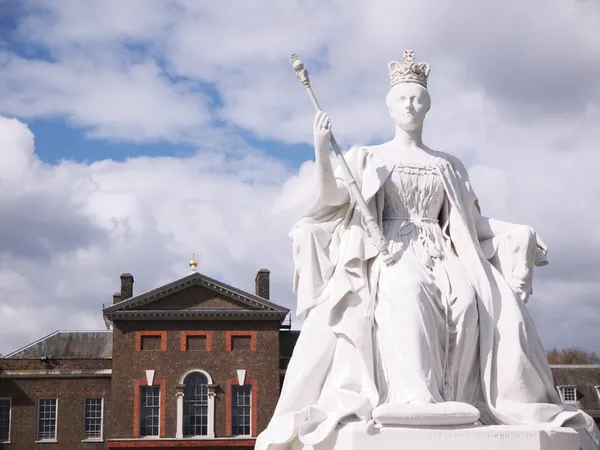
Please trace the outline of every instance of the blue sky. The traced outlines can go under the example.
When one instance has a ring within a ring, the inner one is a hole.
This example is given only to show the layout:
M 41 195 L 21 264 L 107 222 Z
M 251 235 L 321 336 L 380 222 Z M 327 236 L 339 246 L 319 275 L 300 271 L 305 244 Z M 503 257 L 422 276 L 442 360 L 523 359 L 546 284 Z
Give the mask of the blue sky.
M 389 2 L 319 1 L 200 2 L 185 0 L 0 1 L 0 279 L 0 352 L 4 353 L 58 329 L 102 329 L 101 305 L 110 302 L 121 272 L 133 272 L 138 293 L 187 274 L 187 260 L 195 251 L 202 272 L 251 291 L 257 269 L 271 268 L 274 300 L 293 309 L 291 248 L 287 233 L 315 199 L 315 186 L 311 130 L 314 112 L 307 96 L 292 70 L 288 54 L 298 52 L 307 65 L 318 99 L 332 118 L 335 136 L 344 148 L 388 140 L 394 131 L 385 106 L 388 61 L 401 59 L 404 48 L 415 48 L 417 60 L 432 64 L 429 88 L 434 103 L 425 127 L 426 144 L 457 155 L 466 163 L 486 214 L 535 227 L 550 247 L 550 265 L 536 273 L 535 294 L 529 305 L 546 346 L 578 346 L 600 350 L 593 339 L 600 320 L 597 302 L 600 240 L 595 223 L 600 218 L 593 205 L 600 192 L 597 174 L 600 108 L 600 8 L 597 3 L 556 0 L 507 1 L 492 8 L 474 0 L 459 0 L 448 5 L 430 0 Z
M 139 156 L 191 156 L 196 148 L 193 142 L 182 142 L 176 135 L 168 139 L 152 140 L 141 143 L 133 142 L 126 137 L 113 136 L 107 139 L 100 139 L 90 136 L 86 127 L 79 127 L 67 116 L 53 113 L 50 117 L 30 118 L 27 124 L 36 137 L 36 154 L 41 161 L 53 164 L 65 159 L 81 162 L 92 162 L 107 159 L 122 161 L 127 158 Z M 22 19 L 55 14 L 61 9 L 43 8 L 36 9 L 40 2 L 19 2 L 11 0 L 5 0 L 1 2 L 0 23 L 0 41 L 8 54 L 18 56 L 28 60 L 56 63 L 60 60 L 54 47 L 28 39 L 28 33 Z M 128 37 L 122 37 L 121 48 L 131 61 L 144 60 L 149 55 L 153 55 L 153 62 L 160 68 L 161 76 L 175 84 L 190 84 L 194 91 L 205 96 L 210 111 L 215 111 L 223 106 L 223 101 L 213 83 L 178 75 L 168 68 L 168 62 L 153 50 L 151 45 Z M 304 143 L 285 143 L 275 140 L 258 136 L 249 129 L 237 128 L 233 132 L 251 146 L 282 160 L 284 164 L 296 168 L 312 155 L 312 147 Z M 231 126 L 213 115 L 211 124 L 215 128 Z M 321 64 L 315 64 L 315 73 L 322 69 Z M 311 107 L 307 98 L 306 108 Z M 294 73 L 290 68 L 290 78 Z
M 33 120 L 28 122 L 29 127 L 36 138 L 36 153 L 40 160 L 46 163 L 55 164 L 65 159 L 80 162 L 92 162 L 106 159 L 121 161 L 131 157 L 144 156 L 156 157 L 161 156 L 189 156 L 195 153 L 196 147 L 191 143 L 180 143 L 163 141 L 157 142 L 146 142 L 142 144 L 133 143 L 126 140 L 104 139 L 96 139 L 87 137 L 85 130 L 69 125 L 63 118 Z M 285 165 L 296 169 L 305 161 L 313 156 L 313 150 L 311 146 L 305 143 L 285 144 L 269 139 L 261 139 L 246 131 L 240 129 L 237 134 L 254 148 L 260 149 L 266 154 L 282 160 Z
M 190 155 L 195 150 L 192 145 L 170 143 L 164 142 L 137 144 L 124 141 L 92 139 L 87 138 L 85 131 L 68 125 L 63 119 L 42 119 L 29 122 L 29 127 L 36 137 L 36 153 L 41 161 L 51 164 L 55 164 L 64 159 L 73 160 L 79 162 L 91 162 L 106 159 L 121 161 L 129 157 L 142 156 L 167 156 Z

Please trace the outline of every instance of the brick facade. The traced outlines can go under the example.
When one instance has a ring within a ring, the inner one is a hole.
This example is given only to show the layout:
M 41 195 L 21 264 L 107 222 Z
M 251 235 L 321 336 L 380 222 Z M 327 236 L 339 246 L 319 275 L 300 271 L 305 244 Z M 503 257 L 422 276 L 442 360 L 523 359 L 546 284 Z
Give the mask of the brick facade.
M 278 399 L 280 383 L 299 334 L 295 331 L 282 329 L 285 308 L 273 312 L 276 306 L 260 297 L 242 293 L 196 276 L 137 297 L 132 296 L 133 276 L 126 274 L 122 277 L 122 292 L 114 297 L 116 303 L 104 311 L 108 318 L 114 310 L 116 318 L 112 319 L 112 332 L 90 332 L 68 343 L 53 335 L 55 346 L 46 338 L 7 358 L 0 358 L 0 398 L 11 398 L 10 443 L 0 443 L 0 449 L 27 450 L 36 448 L 64 450 L 180 448 L 197 449 L 252 449 L 257 435 L 267 426 Z M 207 377 L 208 408 L 213 407 L 214 437 L 177 437 L 177 420 L 178 396 L 185 398 L 185 377 L 195 372 Z M 600 416 L 600 366 L 553 366 L 552 370 L 558 384 L 577 387 L 577 406 L 585 408 L 597 421 Z M 159 436 L 152 438 L 140 438 L 140 390 L 149 383 L 160 391 Z M 45 397 L 58 398 L 56 442 L 37 444 L 38 400 Z M 235 388 L 241 381 L 250 388 L 250 436 L 233 436 L 232 414 Z M 103 401 L 103 435 L 101 442 L 86 442 L 84 438 L 84 402 L 86 397 L 101 397 Z M 268 273 L 262 270 L 257 277 L 257 290 L 268 296 Z
M 42 448 L 50 450 L 77 449 L 88 450 L 105 448 L 105 442 L 84 442 L 84 398 L 89 397 L 103 397 L 104 418 L 111 414 L 111 376 L 86 376 L 64 378 L 45 375 L 35 376 L 31 373 L 49 371 L 88 370 L 105 371 L 111 367 L 110 360 L 58 360 L 47 363 L 37 360 L 0 359 L 1 374 L 0 383 L 0 397 L 10 397 L 12 405 L 11 411 L 10 444 L 0 444 L 0 449 L 4 448 L 12 450 L 31 450 L 36 445 L 37 429 L 38 399 L 46 397 L 57 398 L 57 410 L 56 443 L 44 442 Z M 3 377 L 7 373 L 20 372 L 19 376 Z
M 227 381 L 236 377 L 238 368 L 247 371 L 246 378 L 255 380 L 260 404 L 256 421 L 257 431 L 265 428 L 276 405 L 279 394 L 279 325 L 259 322 L 217 322 L 195 323 L 191 321 L 173 321 L 167 322 L 139 321 L 116 322 L 113 331 L 113 363 L 112 390 L 114 397 L 114 407 L 119 413 L 109 426 L 112 438 L 133 438 L 131 420 L 124 419 L 134 417 L 133 385 L 131 381 L 144 378 L 147 370 L 155 370 L 156 377 L 166 380 L 166 437 L 176 437 L 176 387 L 183 382 L 184 375 L 195 370 L 201 370 L 209 374 L 213 383 L 217 385 L 215 395 L 215 437 L 227 437 L 226 424 L 227 415 L 226 404 Z M 160 331 L 166 333 L 167 348 L 165 352 L 135 352 L 135 338 L 141 327 L 146 331 Z M 211 335 L 211 352 L 181 352 L 183 337 L 198 332 Z M 255 351 L 228 351 L 227 337 L 241 333 L 245 336 L 250 328 L 255 336 Z
M 278 400 L 280 379 L 279 335 L 287 310 L 269 302 L 263 297 L 251 295 L 196 274 L 138 297 L 134 295 L 133 276 L 124 273 L 121 277 L 121 292 L 113 296 L 113 303 L 104 312 L 112 324 L 112 351 L 109 358 L 88 357 L 78 359 L 54 354 L 49 361 L 41 352 L 37 359 L 16 356 L 0 359 L 0 397 L 12 398 L 10 443 L 0 445 L 0 449 L 28 450 L 41 445 L 45 449 L 159 448 L 253 448 L 255 438 L 267 425 Z M 209 380 L 208 391 L 214 407 L 214 438 L 177 438 L 177 395 L 183 395 L 185 377 L 194 371 L 206 374 Z M 232 436 L 232 387 L 238 384 L 238 371 L 242 371 L 245 386 L 251 386 L 251 436 Z M 140 438 L 140 392 L 149 381 L 160 389 L 159 438 Z M 38 415 L 37 399 L 42 396 L 58 398 L 56 443 L 36 444 Z M 103 438 L 101 442 L 84 442 L 84 401 L 85 397 L 103 397 Z M 268 297 L 268 271 L 262 270 L 257 277 L 257 291 Z M 23 353 L 29 355 L 36 353 L 30 349 Z

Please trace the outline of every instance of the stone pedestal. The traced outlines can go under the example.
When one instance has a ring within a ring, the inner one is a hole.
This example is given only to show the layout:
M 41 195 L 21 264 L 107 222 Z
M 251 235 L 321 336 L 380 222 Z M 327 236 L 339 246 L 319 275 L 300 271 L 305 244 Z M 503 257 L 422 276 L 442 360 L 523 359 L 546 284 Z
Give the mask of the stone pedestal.
M 454 427 L 430 427 L 424 428 L 387 426 L 383 428 L 368 430 L 364 423 L 352 423 L 342 427 L 326 441 L 316 446 L 304 446 L 296 442 L 292 450 L 448 450 L 579 450 L 580 440 L 577 432 L 569 428 L 546 428 L 531 426 L 476 426 Z

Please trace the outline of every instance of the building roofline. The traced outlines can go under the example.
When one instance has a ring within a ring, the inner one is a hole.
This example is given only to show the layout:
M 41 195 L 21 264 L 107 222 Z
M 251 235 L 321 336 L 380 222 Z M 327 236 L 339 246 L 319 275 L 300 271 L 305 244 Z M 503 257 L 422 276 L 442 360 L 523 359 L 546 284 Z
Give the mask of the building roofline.
M 600 369 L 600 364 L 550 364 L 551 369 L 552 368 L 563 368 L 582 369 Z
M 112 333 L 112 330 L 57 330 L 24 346 L 8 354 L 0 356 L 0 359 L 14 359 L 13 355 L 17 354 L 52 337 L 62 333 Z M 112 359 L 110 358 L 73 358 L 76 359 Z M 40 359 L 38 358 L 18 358 L 21 359 Z
M 8 354 L 1 357 L 3 359 L 7 359 L 11 357 L 11 356 L 21 352 L 49 338 L 52 336 L 57 335 L 61 331 L 57 330 L 45 336 L 18 349 Z
M 196 272 L 162 286 L 158 287 L 112 305 L 108 306 L 103 309 L 104 314 L 109 316 L 113 313 L 119 311 L 119 312 L 151 303 L 193 285 L 200 285 L 212 290 L 223 294 L 231 299 L 245 304 L 249 307 L 258 308 L 263 311 L 276 312 L 288 314 L 290 310 L 273 302 L 249 293 Z

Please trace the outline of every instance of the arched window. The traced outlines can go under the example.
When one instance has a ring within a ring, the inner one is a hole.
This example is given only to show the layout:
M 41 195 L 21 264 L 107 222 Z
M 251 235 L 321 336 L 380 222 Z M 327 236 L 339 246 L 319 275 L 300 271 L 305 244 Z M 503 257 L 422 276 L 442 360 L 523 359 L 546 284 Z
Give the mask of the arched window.
M 200 372 L 192 372 L 185 377 L 184 382 L 184 405 L 183 434 L 186 436 L 204 436 L 208 435 L 208 419 L 209 411 L 208 386 L 209 382 L 207 376 Z

